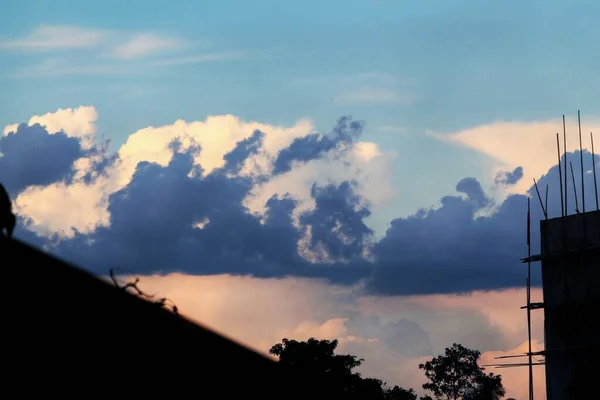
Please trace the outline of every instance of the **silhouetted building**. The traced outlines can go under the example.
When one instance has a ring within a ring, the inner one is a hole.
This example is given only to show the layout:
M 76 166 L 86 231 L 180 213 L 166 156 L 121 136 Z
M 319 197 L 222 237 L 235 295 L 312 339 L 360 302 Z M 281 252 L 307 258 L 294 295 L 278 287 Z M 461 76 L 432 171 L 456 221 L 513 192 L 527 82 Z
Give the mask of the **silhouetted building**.
M 131 294 L 14 239 L 10 240 L 0 234 L 0 262 L 4 292 L 4 319 L 2 323 L 2 386 L 7 398 L 47 397 L 73 394 L 82 399 L 109 395 L 113 398 L 123 397 L 175 399 L 185 397 L 204 399 L 293 398 L 312 398 L 324 388 L 309 376 L 291 376 L 274 361 L 171 312 Z
M 542 264 L 543 306 L 544 311 L 546 384 L 548 400 L 578 399 L 591 394 L 588 390 L 592 381 L 586 378 L 592 376 L 597 380 L 600 373 L 600 325 L 597 320 L 600 315 L 600 210 L 541 221 L 541 254 L 536 257 Z

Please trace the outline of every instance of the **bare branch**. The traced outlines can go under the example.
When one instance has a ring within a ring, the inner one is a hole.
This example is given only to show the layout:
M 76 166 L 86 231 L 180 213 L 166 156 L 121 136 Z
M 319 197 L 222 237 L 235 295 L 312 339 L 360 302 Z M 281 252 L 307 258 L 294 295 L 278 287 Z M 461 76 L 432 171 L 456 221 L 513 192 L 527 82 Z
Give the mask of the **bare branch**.
M 124 285 L 120 285 L 115 276 L 115 271 L 118 270 L 124 272 L 124 270 L 117 268 L 110 268 L 109 271 L 109 276 L 116 288 L 126 291 L 131 288 L 137 296 L 153 304 L 155 304 L 163 308 L 170 308 L 174 314 L 179 315 L 177 306 L 168 298 L 160 298 L 154 301 L 155 295 L 150 295 L 145 293 L 137 286 L 140 280 L 137 276 L 134 281 L 127 283 Z

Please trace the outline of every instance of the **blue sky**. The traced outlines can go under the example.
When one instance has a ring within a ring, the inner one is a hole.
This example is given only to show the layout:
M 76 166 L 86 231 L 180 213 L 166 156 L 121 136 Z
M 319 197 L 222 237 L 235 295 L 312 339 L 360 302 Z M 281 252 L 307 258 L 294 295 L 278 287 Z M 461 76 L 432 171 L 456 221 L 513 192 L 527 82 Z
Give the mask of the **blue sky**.
M 310 1 L 295 3 L 276 1 L 175 1 L 91 1 L 87 2 L 8 0 L 0 17 L 0 84 L 5 94 L 0 100 L 0 126 L 26 121 L 30 116 L 81 105 L 93 105 L 99 113 L 98 131 L 111 139 L 117 148 L 136 129 L 173 123 L 176 119 L 201 120 L 207 115 L 232 114 L 242 119 L 289 126 L 300 118 L 310 118 L 318 129 L 328 131 L 342 114 L 367 121 L 363 140 L 377 143 L 382 150 L 398 152 L 393 168 L 393 183 L 402 193 L 372 217 L 379 232 L 394 215 L 407 215 L 422 206 L 436 205 L 442 195 L 453 192 L 455 184 L 466 175 L 491 184 L 490 158 L 468 147 L 451 145 L 421 133 L 430 130 L 450 133 L 500 120 L 517 121 L 544 121 L 581 109 L 588 114 L 598 114 L 600 79 L 596 69 L 600 58 L 598 47 L 600 5 L 593 1 L 565 2 L 506 2 Z M 152 35 L 153 45 L 144 52 L 117 57 L 109 53 L 138 35 Z M 40 37 L 48 39 L 47 47 L 25 46 L 39 28 L 66 27 L 74 31 L 58 33 L 54 39 L 43 29 Z M 51 42 L 65 37 L 78 38 L 80 46 L 63 47 Z

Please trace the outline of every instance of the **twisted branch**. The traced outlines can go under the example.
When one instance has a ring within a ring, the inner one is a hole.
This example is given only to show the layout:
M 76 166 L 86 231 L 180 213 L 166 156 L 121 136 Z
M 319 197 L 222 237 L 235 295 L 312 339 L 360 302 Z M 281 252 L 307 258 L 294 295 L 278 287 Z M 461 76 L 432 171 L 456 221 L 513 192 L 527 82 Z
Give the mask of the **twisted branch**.
M 121 268 L 110 268 L 109 271 L 109 276 L 113 283 L 115 287 L 124 291 L 131 289 L 135 292 L 136 295 L 153 304 L 157 305 L 162 308 L 170 308 L 174 314 L 179 315 L 177 306 L 169 299 L 165 297 L 157 299 L 155 299 L 155 295 L 149 295 L 144 292 L 137 286 L 140 280 L 137 276 L 133 282 L 129 282 L 124 285 L 120 285 L 115 276 L 115 271 L 118 270 L 124 272 Z

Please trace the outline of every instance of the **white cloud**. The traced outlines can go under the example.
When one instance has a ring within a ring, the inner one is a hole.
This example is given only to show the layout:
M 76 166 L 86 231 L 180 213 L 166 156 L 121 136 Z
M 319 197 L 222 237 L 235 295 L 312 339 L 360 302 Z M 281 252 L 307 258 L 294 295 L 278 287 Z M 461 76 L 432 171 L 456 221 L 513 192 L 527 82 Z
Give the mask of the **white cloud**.
M 51 236 L 55 233 L 64 237 L 73 237 L 75 228 L 83 233 L 93 231 L 99 227 L 108 225 L 110 216 L 108 209 L 108 196 L 115 191 L 114 181 L 109 179 L 99 179 L 95 184 L 87 184 L 80 180 L 76 180 L 71 184 L 57 183 L 46 186 L 30 186 L 18 196 L 14 203 L 16 212 L 31 219 L 33 225 L 29 228 L 40 235 Z
M 96 109 L 92 106 L 81 106 L 76 108 L 72 108 L 60 109 L 53 113 L 47 113 L 43 115 L 36 115 L 30 118 L 28 125 L 32 125 L 36 123 L 46 127 L 50 132 L 64 131 L 68 136 L 77 137 L 88 137 L 95 134 L 97 129 L 95 122 L 98 116 Z
M 69 53 L 69 58 L 48 58 L 35 64 L 19 68 L 9 74 L 10 77 L 19 78 L 43 77 L 69 75 L 107 75 L 136 73 L 149 67 L 164 67 L 214 61 L 241 59 L 249 54 L 244 51 L 227 51 L 198 54 L 181 53 L 193 43 L 180 38 L 149 32 L 132 33 L 125 31 L 93 29 L 75 26 L 40 25 L 32 32 L 21 37 L 0 41 L 0 50 L 44 51 L 71 50 L 81 50 L 95 47 L 96 54 Z M 143 64 L 138 63 L 134 65 L 132 61 L 167 52 L 177 52 L 179 53 Z M 206 42 L 194 42 L 195 45 L 206 45 Z
M 90 165 L 97 155 L 79 158 L 75 164 L 76 173 L 74 182 L 69 185 L 58 183 L 47 186 L 32 186 L 23 191 L 15 200 L 15 208 L 17 212 L 30 218 L 33 223 L 32 229 L 41 234 L 48 234 L 57 233 L 68 236 L 72 236 L 74 227 L 83 232 L 92 231 L 99 226 L 108 224 L 109 216 L 107 209 L 107 196 L 115 190 L 115 170 L 109 171 L 109 176 L 104 179 L 99 179 L 92 185 L 85 184 L 81 179 L 89 170 Z M 92 106 L 81 106 L 77 108 L 60 109 L 53 113 L 32 116 L 28 122 L 28 126 L 38 123 L 46 128 L 50 134 L 62 131 L 68 136 L 81 138 L 83 148 L 88 148 L 96 142 L 96 136 L 97 128 L 95 123 L 98 115 L 96 109 Z M 9 125 L 3 129 L 5 134 L 16 129 L 16 125 Z
M 263 211 L 265 202 L 275 194 L 289 193 L 301 202 L 294 213 L 297 218 L 301 212 L 314 208 L 314 202 L 310 194 L 313 183 L 321 185 L 355 179 L 360 184 L 355 191 L 373 206 L 381 205 L 388 201 L 397 193 L 391 182 L 392 163 L 396 155 L 391 152 L 383 154 L 375 143 L 365 142 L 356 142 L 348 152 L 344 152 L 341 156 L 334 151 L 319 159 L 307 163 L 294 165 L 291 171 L 285 173 L 275 177 L 266 182 L 255 187 L 245 203 L 252 210 Z
M 95 29 L 90 29 L 74 26 L 66 26 L 40 25 L 32 32 L 20 38 L 0 42 L 0 48 L 35 51 L 41 51 L 61 49 L 69 49 L 93 47 L 102 44 L 110 36 L 107 31 Z
M 48 113 L 41 115 L 33 115 L 26 124 L 30 125 L 39 124 L 45 127 L 50 134 L 63 131 L 69 136 L 82 138 L 89 146 L 89 140 L 91 140 L 96 133 L 97 128 L 95 124 L 98 116 L 96 109 L 92 106 L 82 106 L 75 108 L 70 108 L 60 109 L 53 113 Z M 11 124 L 4 127 L 3 134 L 5 135 L 12 131 L 16 131 L 18 124 Z
M 166 166 L 173 157 L 169 145 L 176 137 L 182 142 L 182 151 L 199 144 L 202 150 L 195 157 L 195 163 L 201 165 L 206 174 L 224 165 L 223 156 L 232 150 L 238 141 L 249 138 L 257 129 L 264 133 L 263 145 L 258 152 L 247 159 L 240 173 L 244 176 L 269 175 L 272 171 L 272 163 L 280 150 L 288 146 L 295 139 L 314 132 L 311 121 L 301 120 L 291 127 L 275 126 L 252 121 L 246 122 L 232 115 L 208 116 L 204 121 L 185 122 L 181 119 L 170 125 L 143 128 L 131 134 L 118 151 L 120 162 L 109 168 L 106 175 L 89 184 L 80 180 L 93 160 L 84 157 L 76 162 L 77 174 L 71 186 L 59 183 L 43 187 L 31 187 L 21 193 L 15 201 L 17 211 L 33 220 L 33 229 L 42 234 L 56 233 L 68 237 L 73 235 L 72 228 L 86 233 L 109 223 L 108 196 L 129 184 L 138 162 L 147 161 Z M 293 166 L 292 170 L 256 185 L 243 203 L 253 212 L 261 214 L 265 211 L 265 202 L 275 194 L 284 195 L 290 192 L 300 203 L 295 215 L 314 206 L 310 193 L 311 186 L 316 180 L 319 184 L 336 183 L 355 178 L 359 185 L 357 190 L 369 203 L 376 205 L 384 203 L 395 194 L 390 174 L 394 153 L 382 153 L 375 143 L 359 142 L 344 152 L 331 152 L 321 159 Z M 87 147 L 95 142 L 97 111 L 92 107 L 82 107 L 75 109 L 61 109 L 56 112 L 32 117 L 28 124 L 39 122 L 53 132 L 63 130 L 70 136 L 82 137 Z M 11 124 L 4 131 L 13 129 Z
M 126 42 L 117 46 L 111 53 L 114 58 L 129 59 L 142 57 L 168 50 L 173 50 L 181 48 L 185 44 L 181 40 L 174 38 L 161 36 L 149 33 L 145 34 L 139 34 Z
M 237 142 L 251 136 L 256 129 L 265 133 L 263 151 L 248 160 L 242 173 L 248 175 L 255 173 L 268 167 L 268 159 L 275 156 L 279 150 L 287 146 L 296 138 L 304 136 L 312 131 L 312 123 L 308 120 L 300 120 L 291 128 L 280 127 L 254 122 L 245 122 L 232 115 L 208 116 L 205 121 L 198 121 L 188 122 L 179 119 L 174 124 L 158 127 L 150 127 L 141 129 L 130 135 L 119 151 L 124 165 L 124 182 L 129 180 L 137 163 L 141 161 L 157 162 L 164 166 L 171 160 L 171 152 L 167 147 L 173 139 L 180 138 L 184 150 L 198 143 L 203 149 L 196 157 L 195 161 L 202 166 L 206 174 L 224 165 L 223 156 L 233 149 Z
M 16 132 L 17 129 L 19 124 L 8 124 L 10 125 L 6 125 L 3 130 L 3 135 L 6 135 L 11 132 Z
M 524 290 L 477 292 L 464 296 L 451 295 L 445 296 L 384 297 L 363 295 L 359 286 L 353 287 L 330 285 L 318 280 L 290 278 L 276 279 L 261 279 L 223 275 L 215 276 L 197 276 L 172 274 L 165 276 L 141 276 L 140 288 L 149 293 L 167 297 L 174 301 L 182 314 L 263 353 L 283 338 L 303 340 L 313 337 L 320 339 L 339 339 L 338 353 L 350 353 L 366 359 L 360 370 L 364 375 L 423 392 L 421 386 L 425 381 L 423 373 L 416 365 L 440 353 L 454 342 L 483 351 L 481 364 L 498 363 L 497 356 L 524 353 L 527 336 L 525 312 L 520 307 L 525 297 Z M 508 397 L 525 398 L 527 391 L 527 370 L 517 369 L 489 370 L 502 374 Z M 409 331 L 388 331 L 368 318 L 377 316 L 383 324 L 402 320 L 417 324 L 425 331 L 425 335 Z M 543 339 L 542 314 L 536 313 L 533 319 L 533 347 L 540 350 Z M 427 344 L 428 340 L 433 346 L 431 356 L 406 355 L 402 352 L 419 344 Z M 535 371 L 536 394 L 542 398 L 545 391 L 543 369 L 538 367 Z M 535 288 L 531 294 L 536 298 L 541 298 L 541 290 Z
M 522 180 L 510 191 L 524 193 L 532 186 L 533 178 L 537 179 L 557 163 L 556 133 L 560 134 L 561 151 L 563 151 L 563 132 L 562 119 L 545 121 L 531 122 L 520 122 L 498 121 L 490 124 L 482 125 L 452 133 L 442 133 L 428 132 L 428 134 L 442 140 L 468 147 L 492 157 L 496 161 L 489 173 L 491 181 L 499 170 L 513 169 L 522 165 L 524 174 Z M 600 132 L 600 121 L 597 116 L 589 118 L 582 117 L 582 139 L 584 149 L 591 150 L 589 131 Z M 574 151 L 579 149 L 577 117 L 567 117 L 567 151 Z
M 113 75 L 138 74 L 151 68 L 158 68 L 206 62 L 212 62 L 244 59 L 248 53 L 241 51 L 234 51 L 200 54 L 200 55 L 166 58 L 154 61 L 140 63 L 139 59 L 134 65 L 132 62 L 145 56 L 169 49 L 174 50 L 179 48 L 177 46 L 160 48 L 156 47 L 152 48 L 149 46 L 142 50 L 141 46 L 135 50 L 133 46 L 126 46 L 129 50 L 119 47 L 116 52 L 107 53 L 114 58 L 120 58 L 119 63 L 114 64 L 104 62 L 100 64 L 90 63 L 89 58 L 81 59 L 76 58 L 66 59 L 48 58 L 35 65 L 24 67 L 12 72 L 7 76 L 15 78 L 31 78 L 72 75 Z

